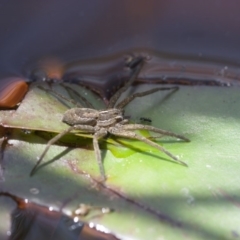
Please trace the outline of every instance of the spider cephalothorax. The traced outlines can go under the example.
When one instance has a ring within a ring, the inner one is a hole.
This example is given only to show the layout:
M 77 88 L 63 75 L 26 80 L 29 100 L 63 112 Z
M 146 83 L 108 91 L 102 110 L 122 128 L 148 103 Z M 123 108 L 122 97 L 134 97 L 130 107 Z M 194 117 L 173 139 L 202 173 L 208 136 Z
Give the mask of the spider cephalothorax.
M 167 131 L 149 125 L 137 124 L 133 124 L 129 123 L 128 119 L 124 118 L 124 112 L 123 108 L 135 98 L 145 96 L 160 90 L 177 90 L 179 87 L 157 88 L 142 92 L 133 94 L 118 103 L 117 102 L 122 93 L 131 85 L 136 78 L 143 64 L 143 59 L 137 66 L 128 82 L 112 96 L 106 109 L 104 110 L 97 110 L 89 107 L 93 106 L 84 99 L 89 108 L 85 108 L 81 106 L 76 108 L 71 108 L 64 113 L 62 121 L 71 127 L 60 133 L 50 140 L 42 154 L 39 158 L 35 166 L 31 171 L 31 175 L 33 175 L 49 148 L 53 144 L 66 134 L 74 130 L 93 135 L 93 145 L 97 161 L 99 166 L 102 178 L 105 182 L 106 178 L 99 148 L 98 140 L 109 135 L 113 135 L 138 140 L 143 142 L 163 152 L 177 162 L 183 165 L 187 165 L 175 156 L 158 144 L 143 136 L 135 133 L 135 130 L 146 130 L 164 135 L 175 137 L 186 141 L 190 141 L 183 136 Z
M 62 121 L 70 126 L 85 125 L 89 126 L 89 130 L 93 128 L 94 128 L 94 132 L 99 128 L 104 128 L 108 129 L 109 127 L 113 126 L 117 123 L 123 121 L 125 122 L 123 115 L 123 110 L 119 109 L 114 109 L 116 108 L 105 110 L 98 110 L 87 108 L 73 108 L 68 110 L 64 113 Z

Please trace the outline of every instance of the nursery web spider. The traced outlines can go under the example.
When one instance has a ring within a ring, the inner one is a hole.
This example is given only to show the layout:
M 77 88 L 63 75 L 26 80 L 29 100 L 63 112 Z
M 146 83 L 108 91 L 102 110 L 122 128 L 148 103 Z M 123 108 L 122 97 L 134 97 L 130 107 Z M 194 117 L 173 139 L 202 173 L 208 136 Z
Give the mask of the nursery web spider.
M 47 144 L 44 150 L 30 174 L 32 176 L 43 159 L 45 155 L 51 146 L 66 134 L 74 130 L 78 130 L 81 132 L 93 135 L 93 146 L 95 154 L 99 167 L 102 180 L 105 181 L 106 177 L 101 157 L 101 154 L 98 143 L 99 139 L 103 138 L 109 135 L 113 135 L 121 137 L 139 140 L 163 152 L 176 162 L 183 165 L 188 166 L 161 146 L 147 138 L 136 133 L 135 130 L 146 130 L 177 138 L 189 142 L 189 139 L 183 136 L 164 130 L 149 125 L 137 124 L 131 124 L 128 119 L 124 116 L 124 112 L 123 108 L 133 100 L 138 97 L 142 97 L 161 90 L 172 90 L 176 91 L 179 87 L 166 87 L 156 88 L 142 92 L 135 93 L 128 97 L 118 103 L 117 102 L 123 92 L 125 92 L 137 77 L 143 65 L 144 60 L 140 60 L 138 65 L 132 70 L 133 72 L 130 78 L 123 87 L 118 90 L 110 99 L 108 104 L 105 110 L 99 110 L 93 109 L 92 105 L 85 100 L 82 96 L 81 98 L 85 103 L 87 107 L 83 107 L 76 103 L 78 107 L 67 110 L 63 115 L 62 122 L 63 122 L 70 126 L 64 131 L 52 138 Z M 53 90 L 45 89 L 43 90 L 52 92 Z M 53 92 L 55 95 L 60 96 L 58 93 Z

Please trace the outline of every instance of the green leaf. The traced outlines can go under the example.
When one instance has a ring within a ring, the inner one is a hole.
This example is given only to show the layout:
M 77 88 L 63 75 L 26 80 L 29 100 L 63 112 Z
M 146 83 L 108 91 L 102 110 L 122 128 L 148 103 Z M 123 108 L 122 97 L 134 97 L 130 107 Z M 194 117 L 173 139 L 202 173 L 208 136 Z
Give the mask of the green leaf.
M 52 206 L 58 209 L 64 205 L 63 210 L 66 214 L 72 211 L 81 203 L 112 208 L 116 211 L 90 221 L 104 226 L 116 235 L 124 239 L 182 239 L 187 237 L 191 239 L 234 239 L 240 235 L 239 224 L 240 214 L 238 210 L 240 202 L 239 183 L 240 179 L 239 168 L 240 164 L 239 160 L 240 152 L 239 146 L 240 114 L 239 110 L 240 100 L 238 88 L 200 87 L 182 87 L 173 94 L 165 91 L 156 93 L 142 98 L 136 99 L 126 107 L 126 114 L 131 116 L 132 121 L 138 122 L 140 117 L 147 117 L 151 119 L 153 126 L 181 134 L 189 138 L 192 142 L 188 143 L 167 138 L 160 138 L 158 143 L 187 163 L 188 168 L 174 163 L 165 154 L 136 141 L 111 138 L 107 140 L 106 150 L 101 150 L 105 169 L 108 179 L 105 186 L 97 184 L 100 174 L 90 140 L 81 142 L 80 147 L 69 145 L 68 139 L 51 147 L 44 159 L 44 163 L 32 178 L 28 177 L 30 172 L 46 145 L 46 137 L 34 133 L 22 132 L 20 128 L 58 133 L 67 127 L 61 122 L 61 117 L 67 107 L 63 105 L 54 97 L 34 87 L 26 97 L 16 112 L 6 111 L 0 113 L 2 126 L 14 128 L 10 135 L 9 145 L 5 147 L 2 163 L 4 181 L 1 185 L 1 189 L 43 205 Z M 132 152 L 119 157 L 118 153 L 131 146 L 133 146 Z M 135 88 L 134 91 L 142 91 L 156 86 L 141 85 Z M 118 144 L 122 141 L 126 142 L 124 148 Z M 36 194 L 31 189 L 38 189 L 40 193 Z M 97 99 L 92 99 L 92 103 L 99 103 Z M 132 88 L 126 94 L 133 94 Z M 113 145 L 113 151 L 108 151 Z M 136 148 L 142 151 L 137 153 Z

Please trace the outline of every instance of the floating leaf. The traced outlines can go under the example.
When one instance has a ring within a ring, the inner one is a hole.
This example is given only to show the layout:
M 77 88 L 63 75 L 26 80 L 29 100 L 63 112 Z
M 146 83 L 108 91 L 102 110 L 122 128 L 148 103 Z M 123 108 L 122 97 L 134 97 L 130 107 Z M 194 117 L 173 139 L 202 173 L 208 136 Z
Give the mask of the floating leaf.
M 35 134 L 27 134 L 15 129 L 10 135 L 9 144 L 5 146 L 2 163 L 4 180 L 1 184 L 1 189 L 43 205 L 51 206 L 57 209 L 61 208 L 65 213 L 69 213 L 81 203 L 113 208 L 114 212 L 89 221 L 105 227 L 121 239 L 181 239 L 187 237 L 191 239 L 234 239 L 240 235 L 239 226 L 240 215 L 238 208 L 240 201 L 239 186 L 240 176 L 239 171 L 240 139 L 238 134 L 240 127 L 240 115 L 239 108 L 240 100 L 238 88 L 202 87 L 181 87 L 179 91 L 170 96 L 165 92 L 159 92 L 146 97 L 137 99 L 126 108 L 126 115 L 131 114 L 131 120 L 136 121 L 141 117 L 149 117 L 152 121 L 152 125 L 181 134 L 191 139 L 190 143 L 179 142 L 160 139 L 160 143 L 169 151 L 188 164 L 188 168 L 174 163 L 167 156 L 150 148 L 122 158 L 117 158 L 108 150 L 102 150 L 104 165 L 108 179 L 105 186 L 98 182 L 100 175 L 94 153 L 91 147 L 68 147 L 65 143 L 52 146 L 44 159 L 44 163 L 34 176 L 30 178 L 29 173 L 36 162 L 36 157 L 40 155 L 46 145 L 46 138 Z M 25 109 L 22 118 L 30 116 L 28 123 L 10 119 L 11 113 L 1 112 L 1 121 L 4 126 L 53 132 L 59 132 L 66 126 L 60 122 L 61 115 L 67 109 L 63 106 L 60 114 L 57 99 L 55 104 L 38 104 Z M 42 108 L 57 110 L 52 116 L 39 115 L 38 121 L 31 121 L 33 111 L 40 113 Z M 36 97 L 39 101 L 47 98 L 56 99 L 41 91 Z M 142 91 L 154 86 L 144 86 L 136 87 L 136 91 Z M 143 144 L 135 142 L 133 146 L 142 149 Z M 37 194 L 30 189 L 39 189 Z M 20 114 L 21 106 L 16 110 Z M 56 116 L 56 121 L 49 121 Z M 131 140 L 126 142 L 132 144 Z

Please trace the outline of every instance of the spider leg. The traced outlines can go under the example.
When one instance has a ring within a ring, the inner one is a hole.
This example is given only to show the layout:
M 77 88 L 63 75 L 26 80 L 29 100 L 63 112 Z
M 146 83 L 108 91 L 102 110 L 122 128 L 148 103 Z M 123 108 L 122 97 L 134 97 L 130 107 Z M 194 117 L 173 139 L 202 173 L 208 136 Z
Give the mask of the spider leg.
M 60 85 L 62 86 L 69 91 L 71 91 L 75 93 L 84 103 L 86 106 L 86 107 L 90 108 L 94 108 L 92 104 L 84 97 L 82 96 L 76 91 L 70 87 L 65 85 L 61 83 Z M 75 103 L 79 105 L 81 104 Z M 82 107 L 81 105 L 80 107 Z
M 112 128 L 109 129 L 109 132 L 114 135 L 127 138 L 134 139 L 141 141 L 161 151 L 167 155 L 171 158 L 176 162 L 182 165 L 187 166 L 187 164 L 180 160 L 175 156 L 166 150 L 166 149 L 152 141 L 142 136 L 137 134 L 134 132 L 128 131 L 124 131 L 124 129 L 121 129 L 112 127 Z
M 161 90 L 173 90 L 175 91 L 179 89 L 178 87 L 169 87 L 165 88 L 161 87 L 162 88 L 157 88 L 151 89 L 147 91 L 141 92 L 136 93 L 123 100 L 115 106 L 117 107 L 115 108 L 123 109 L 123 108 L 137 97 L 142 97 L 153 93 Z
M 32 176 L 36 172 L 37 168 L 42 161 L 45 155 L 51 146 L 52 145 L 65 135 L 73 130 L 75 128 L 72 126 L 62 132 L 58 134 L 49 141 L 46 146 L 40 157 L 39 157 L 37 162 L 32 170 L 31 169 L 30 176 Z
M 107 135 L 107 131 L 104 129 L 103 128 L 101 132 L 101 129 L 100 131 L 95 133 L 93 137 L 93 144 L 94 150 L 96 157 L 99 167 L 100 172 L 102 179 L 103 182 L 106 181 L 105 171 L 103 165 L 102 159 L 101 158 L 101 154 L 98 142 L 98 139 L 102 138 Z
M 81 130 L 86 133 L 94 133 L 95 131 L 94 127 L 86 125 L 75 125 L 70 127 L 57 135 L 48 142 L 46 147 L 40 157 L 39 157 L 37 162 L 32 170 L 31 169 L 30 176 L 32 176 L 36 172 L 37 168 L 42 161 L 45 155 L 51 146 L 52 145 L 60 139 L 65 135 L 75 129 L 77 130 Z
M 134 71 L 128 82 L 114 94 L 111 98 L 107 107 L 107 109 L 115 108 L 114 107 L 114 106 L 119 98 L 123 92 L 125 92 L 128 88 L 134 81 L 137 77 L 143 65 L 144 61 L 143 58 L 136 67 L 136 69 L 134 69 Z
M 38 86 L 38 88 L 47 92 L 49 92 L 53 94 L 61 99 L 62 99 L 71 103 L 78 107 L 82 108 L 83 106 L 79 103 L 78 103 L 72 99 L 67 98 L 64 96 L 54 91 L 55 90 L 45 88 L 41 86 Z
M 122 126 L 123 130 L 146 130 L 151 131 L 153 132 L 162 134 L 168 136 L 175 137 L 179 139 L 181 139 L 187 142 L 189 142 L 191 141 L 187 138 L 181 135 L 173 133 L 173 132 L 168 131 L 154 127 L 149 125 L 135 124 L 127 124 Z

